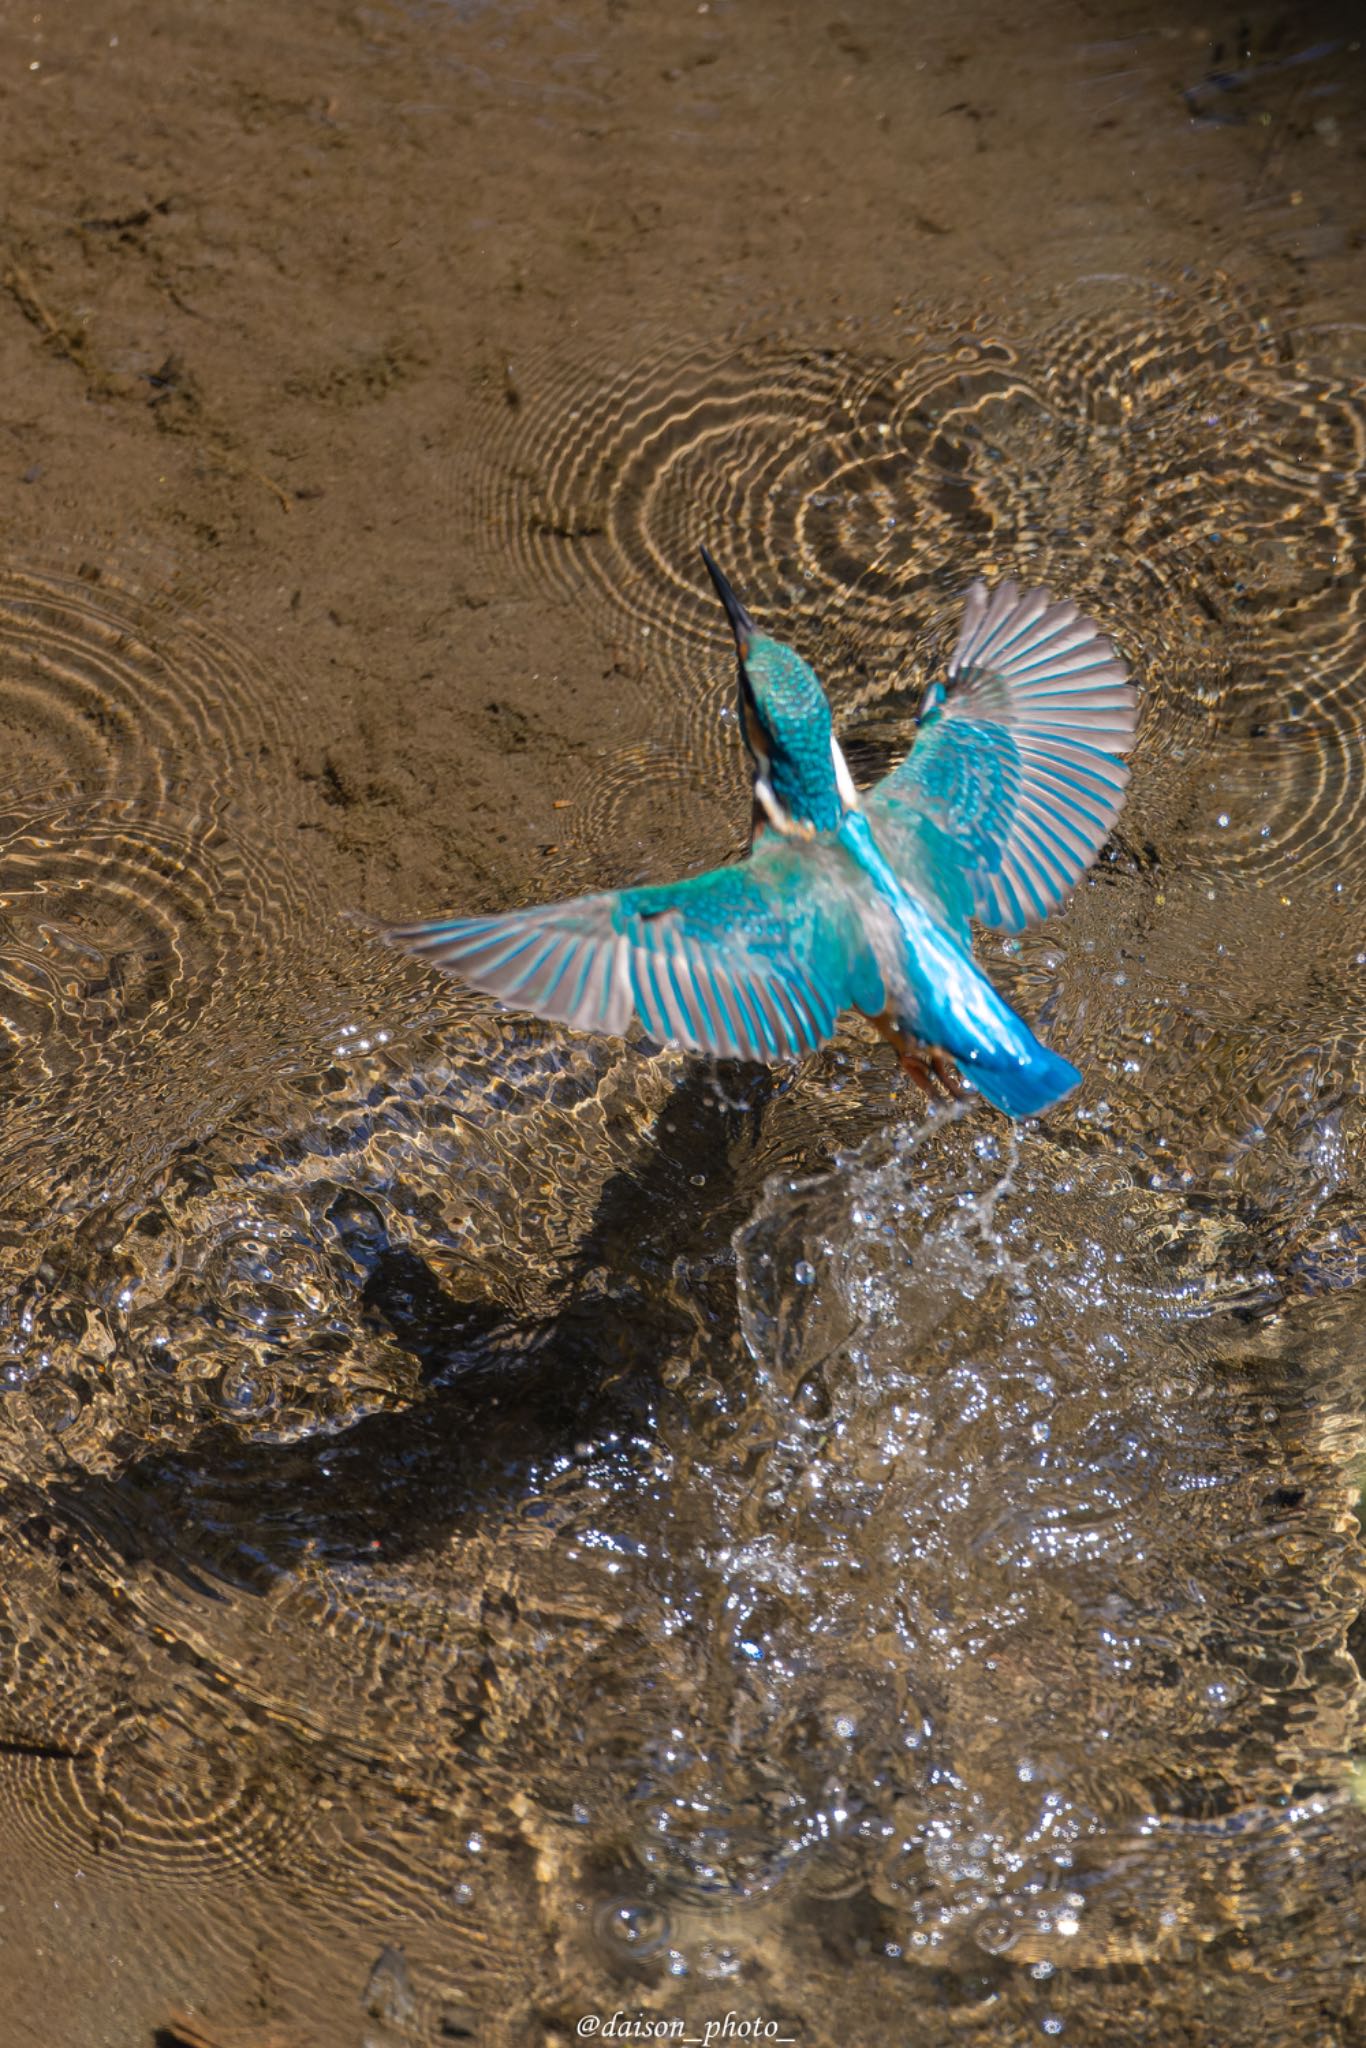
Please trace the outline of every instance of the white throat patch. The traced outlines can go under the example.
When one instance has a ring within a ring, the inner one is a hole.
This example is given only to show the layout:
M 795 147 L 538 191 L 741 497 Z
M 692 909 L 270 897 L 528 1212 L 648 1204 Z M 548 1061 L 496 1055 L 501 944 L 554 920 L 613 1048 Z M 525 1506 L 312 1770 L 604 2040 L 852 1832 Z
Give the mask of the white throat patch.
M 838 793 L 842 802 L 848 810 L 858 811 L 861 807 L 859 796 L 845 757 L 838 742 L 832 735 L 831 744 L 832 757 Z

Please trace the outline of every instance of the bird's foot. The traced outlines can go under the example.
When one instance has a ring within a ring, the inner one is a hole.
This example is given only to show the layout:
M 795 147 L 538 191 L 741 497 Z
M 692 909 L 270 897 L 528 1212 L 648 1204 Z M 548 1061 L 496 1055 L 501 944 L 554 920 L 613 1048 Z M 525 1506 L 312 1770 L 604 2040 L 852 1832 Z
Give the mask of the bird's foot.
M 941 1090 L 951 1100 L 961 1100 L 965 1092 L 961 1078 L 949 1056 L 939 1048 L 925 1048 L 924 1053 L 898 1048 L 898 1058 L 902 1069 L 932 1101 Z
M 941 1049 L 935 1048 L 930 1050 L 930 1063 L 935 1076 L 949 1097 L 954 1100 L 961 1100 L 965 1093 L 964 1085 L 956 1067 L 948 1055 Z
M 933 1096 L 935 1092 L 935 1082 L 929 1066 L 917 1053 L 906 1050 L 898 1050 L 898 1062 L 903 1072 L 928 1096 Z
M 901 1068 L 932 1101 L 941 1089 L 951 1100 L 961 1099 L 965 1091 L 959 1074 L 948 1054 L 939 1048 L 922 1046 L 905 1035 L 888 1016 L 874 1019 L 878 1031 L 895 1049 Z

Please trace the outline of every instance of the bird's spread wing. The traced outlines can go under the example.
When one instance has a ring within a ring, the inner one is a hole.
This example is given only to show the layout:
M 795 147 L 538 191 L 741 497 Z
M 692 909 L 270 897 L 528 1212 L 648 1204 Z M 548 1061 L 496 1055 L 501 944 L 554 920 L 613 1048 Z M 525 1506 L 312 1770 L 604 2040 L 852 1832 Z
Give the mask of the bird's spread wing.
M 652 1039 L 718 1055 L 766 1061 L 804 1054 L 828 1039 L 867 953 L 852 893 L 819 864 L 830 857 L 772 834 L 745 861 L 672 884 L 591 895 L 561 903 L 394 930 L 389 938 L 509 1005 L 587 1031 L 622 1033 L 634 1012 Z
M 1013 932 L 1046 916 L 1094 860 L 1118 813 L 1129 772 L 1120 758 L 1133 743 L 1137 695 L 1110 643 L 1070 602 L 1053 603 L 1043 589 L 1022 593 L 1009 581 L 990 594 L 979 580 L 969 589 L 960 637 L 948 670 L 948 686 L 932 685 L 922 706 L 919 736 L 908 758 L 865 799 L 866 812 L 888 855 L 908 880 L 929 890 L 956 924 L 969 910 L 987 925 Z

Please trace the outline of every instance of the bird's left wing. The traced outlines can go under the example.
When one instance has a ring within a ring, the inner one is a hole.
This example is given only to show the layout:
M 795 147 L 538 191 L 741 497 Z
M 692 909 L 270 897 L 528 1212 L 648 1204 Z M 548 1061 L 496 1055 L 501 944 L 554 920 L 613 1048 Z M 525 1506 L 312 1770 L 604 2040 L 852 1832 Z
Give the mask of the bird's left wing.
M 864 809 L 887 853 L 906 879 L 933 895 L 956 926 L 970 913 L 996 928 L 1014 932 L 1044 917 L 1092 863 L 1117 815 L 1129 774 L 1120 757 L 1131 747 L 1136 721 L 1136 693 L 1111 644 L 1071 602 L 1053 602 L 1044 590 L 1021 591 L 1009 581 L 990 594 L 979 580 L 969 589 L 960 637 L 949 666 L 947 687 L 935 683 L 927 693 L 911 755 L 867 796 Z
M 844 876 L 836 854 L 772 834 L 745 861 L 675 883 L 586 896 L 558 904 L 395 929 L 387 935 L 394 942 L 513 1007 L 584 1030 L 620 1034 L 635 1012 L 650 1038 L 718 1055 L 765 1061 L 802 1055 L 827 1040 L 856 983 L 865 992 L 871 968 L 851 880 Z

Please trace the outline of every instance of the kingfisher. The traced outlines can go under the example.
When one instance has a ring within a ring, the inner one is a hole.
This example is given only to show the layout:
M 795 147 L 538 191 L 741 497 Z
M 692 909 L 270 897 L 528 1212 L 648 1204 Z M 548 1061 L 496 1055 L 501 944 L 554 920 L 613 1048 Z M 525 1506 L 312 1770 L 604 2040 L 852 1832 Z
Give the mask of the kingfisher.
M 1079 1070 L 1036 1037 L 973 959 L 971 921 L 1012 934 L 1046 917 L 1093 862 L 1120 811 L 1137 717 L 1137 693 L 1111 643 L 1074 604 L 1006 580 L 990 591 L 980 578 L 967 591 L 959 639 L 944 674 L 927 685 L 908 756 L 868 792 L 859 793 L 835 733 L 830 703 L 813 669 L 795 649 L 761 632 L 705 548 L 701 554 L 728 618 L 737 649 L 739 721 L 753 776 L 750 842 L 743 859 L 679 881 L 589 894 L 561 903 L 393 928 L 389 939 L 514 1008 L 585 1031 L 622 1034 L 635 1014 L 650 1039 L 718 1056 L 771 1063 L 803 1057 L 832 1038 L 841 1011 L 861 1011 L 895 1050 L 905 1071 L 927 1092 L 962 1093 L 964 1075 L 987 1101 L 1012 1118 L 1044 1113 L 1080 1084 Z

